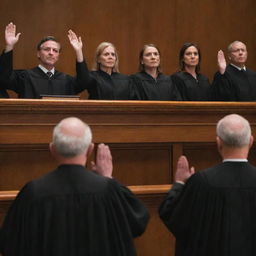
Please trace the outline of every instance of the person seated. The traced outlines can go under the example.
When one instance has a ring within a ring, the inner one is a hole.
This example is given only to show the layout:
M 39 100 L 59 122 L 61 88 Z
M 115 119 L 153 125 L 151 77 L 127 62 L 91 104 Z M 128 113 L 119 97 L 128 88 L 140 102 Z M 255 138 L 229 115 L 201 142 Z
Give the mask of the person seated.
M 233 41 L 228 47 L 228 57 L 230 62 L 227 66 L 226 60 L 224 54 L 222 50 L 219 51 L 217 57 L 218 61 L 219 71 L 215 74 L 213 82 L 213 86 L 214 96 L 215 100 L 220 101 L 256 101 L 256 72 L 251 70 L 246 67 L 246 63 L 248 55 L 246 46 L 243 42 L 239 41 Z
M 161 58 L 159 49 L 153 44 L 146 44 L 140 52 L 139 57 L 139 70 L 141 71 L 131 76 L 132 82 L 135 88 L 136 98 L 139 100 L 147 100 L 170 101 L 175 101 L 182 100 L 176 86 L 172 81 L 170 77 L 161 73 L 160 68 L 160 64 Z
M 208 78 L 202 74 L 200 72 L 201 56 L 201 52 L 197 45 L 190 43 L 185 43 L 180 50 L 179 57 L 180 71 L 174 73 L 171 77 L 176 86 L 180 93 L 183 100 L 186 101 L 207 101 L 211 100 L 211 86 Z
M 92 71 L 86 70 L 87 72 L 86 88 L 89 94 L 89 99 L 112 100 L 130 100 L 134 99 L 134 90 L 128 75 L 126 75 L 119 73 L 119 59 L 118 54 L 116 48 L 112 43 L 108 42 L 103 42 L 99 44 L 96 50 L 94 61 L 94 66 Z
M 76 65 L 77 77 L 73 77 L 63 73 L 55 69 L 55 65 L 59 58 L 61 50 L 60 42 L 59 44 L 53 36 L 47 36 L 40 41 L 37 46 L 37 56 L 39 61 L 39 65 L 33 69 L 21 70 L 13 70 L 13 51 L 14 47 L 19 40 L 21 33 L 16 33 L 16 24 L 10 23 L 6 26 L 5 33 L 5 38 L 6 46 L 4 51 L 0 57 L 0 85 L 2 89 L 7 89 L 15 91 L 18 95 L 19 98 L 29 98 L 34 99 L 39 98 L 43 95 L 73 95 L 82 92 L 85 88 L 84 72 L 85 66 L 82 50 L 82 44 L 81 37 L 77 38 L 76 34 L 71 30 L 68 31 L 68 37 L 71 44 L 76 53 L 77 61 Z

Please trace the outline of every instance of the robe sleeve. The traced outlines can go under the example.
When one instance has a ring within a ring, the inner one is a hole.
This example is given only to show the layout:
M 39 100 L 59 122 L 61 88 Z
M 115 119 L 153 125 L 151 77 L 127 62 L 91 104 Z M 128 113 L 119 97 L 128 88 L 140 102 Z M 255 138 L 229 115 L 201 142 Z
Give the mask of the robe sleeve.
M 221 101 L 236 101 L 237 99 L 235 92 L 235 89 L 233 85 L 232 80 L 229 76 L 230 75 L 226 72 L 223 74 L 219 74 L 221 73 L 217 72 L 214 77 L 212 85 L 212 91 L 214 100 Z

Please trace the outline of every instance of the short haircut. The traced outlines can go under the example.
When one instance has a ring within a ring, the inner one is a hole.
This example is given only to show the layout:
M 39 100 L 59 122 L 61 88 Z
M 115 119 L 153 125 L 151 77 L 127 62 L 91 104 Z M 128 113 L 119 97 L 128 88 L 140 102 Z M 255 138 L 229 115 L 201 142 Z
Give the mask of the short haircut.
M 201 53 L 200 49 L 196 44 L 189 42 L 185 43 L 181 48 L 179 54 L 179 66 L 181 71 L 184 71 L 185 70 L 184 57 L 185 52 L 189 47 L 193 46 L 197 49 L 199 58 L 198 66 L 197 64 L 196 69 L 196 73 L 199 73 L 200 71 L 201 57 Z
M 41 49 L 42 44 L 48 41 L 53 41 L 59 44 L 60 47 L 59 52 L 61 51 L 61 46 L 59 42 L 54 38 L 56 37 L 50 36 L 46 36 L 48 37 L 44 37 L 37 45 L 37 50 L 40 51 Z
M 109 47 L 110 46 L 114 48 L 116 59 L 115 64 L 113 68 L 113 72 L 119 72 L 119 59 L 118 54 L 116 48 L 112 43 L 108 42 L 101 42 L 96 49 L 94 60 L 93 70 L 97 70 L 96 71 L 100 70 L 100 64 L 98 60 L 100 55 L 101 55 L 105 48 Z
M 53 131 L 53 144 L 55 147 L 57 153 L 66 158 L 69 158 L 74 157 L 80 155 L 86 152 L 92 140 L 92 133 L 90 127 L 79 119 L 84 126 L 84 129 L 83 136 L 73 136 L 65 134 L 62 131 L 62 126 L 64 120 L 65 120 L 64 118 L 61 122 L 56 125 Z
M 231 114 L 233 115 L 228 115 L 223 118 L 218 122 L 216 130 L 217 134 L 217 135 L 223 142 L 226 146 L 239 148 L 244 146 L 249 145 L 250 141 L 251 133 L 251 128 L 249 123 L 246 119 L 241 116 L 236 114 Z
M 142 72 L 140 71 L 145 71 L 144 63 L 143 65 L 142 62 L 145 50 L 149 47 L 153 47 L 156 48 L 159 54 L 159 55 L 161 59 L 161 54 L 159 49 L 156 45 L 152 44 L 145 44 L 139 53 L 139 71 Z M 157 71 L 160 72 L 161 70 L 160 64 L 157 68 Z
M 244 43 L 238 40 L 237 40 L 233 41 L 233 42 L 229 44 L 227 48 L 228 52 L 229 53 L 233 51 L 233 45 L 236 43 L 241 43 L 245 45 Z

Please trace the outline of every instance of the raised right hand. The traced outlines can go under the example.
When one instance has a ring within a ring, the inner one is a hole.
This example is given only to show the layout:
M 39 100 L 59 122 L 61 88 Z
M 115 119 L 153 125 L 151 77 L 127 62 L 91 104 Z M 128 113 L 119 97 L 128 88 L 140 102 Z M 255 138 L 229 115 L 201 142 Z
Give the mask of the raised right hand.
M 16 25 L 11 22 L 11 23 L 8 24 L 5 29 L 5 35 L 6 47 L 5 52 L 7 52 L 13 49 L 15 44 L 17 43 L 21 34 L 22 33 L 17 33 L 16 35 Z
M 226 69 L 226 65 L 227 66 L 224 54 L 225 53 L 221 50 L 218 51 L 217 59 L 218 63 L 219 71 L 221 74 L 225 74 L 224 73 Z

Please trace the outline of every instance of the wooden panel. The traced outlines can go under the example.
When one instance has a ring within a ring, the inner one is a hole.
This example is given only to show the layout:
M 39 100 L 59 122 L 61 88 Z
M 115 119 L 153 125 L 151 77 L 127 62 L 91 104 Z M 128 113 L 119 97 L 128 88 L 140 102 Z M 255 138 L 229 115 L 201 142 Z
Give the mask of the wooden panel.
M 107 142 L 112 150 L 114 161 L 114 176 L 121 182 L 127 185 L 138 185 L 132 188 L 147 206 L 151 214 L 150 224 L 145 234 L 135 241 L 139 255 L 160 255 L 167 256 L 174 255 L 174 239 L 158 218 L 157 210 L 168 189 L 163 184 L 172 182 L 177 160 L 181 153 L 187 155 L 191 165 L 195 165 L 196 171 L 218 163 L 220 159 L 215 144 L 215 129 L 217 121 L 226 114 L 235 113 L 241 114 L 251 122 L 253 134 L 256 134 L 256 103 L 183 102 L 151 102 L 129 101 L 71 101 L 2 99 L 0 103 L 0 174 L 2 178 L 0 182 L 0 190 L 19 190 L 24 183 L 53 169 L 56 164 L 48 152 L 48 145 L 54 125 L 64 117 L 77 116 L 89 124 L 93 131 L 93 139 L 95 143 Z M 3 217 L 9 205 L 7 201 L 1 201 L 0 206 L 0 218 Z M 141 190 L 139 185 L 152 185 L 157 184 L 166 190 L 150 188 Z M 256 150 L 255 145 L 251 151 L 249 159 L 255 164 L 256 160 Z

